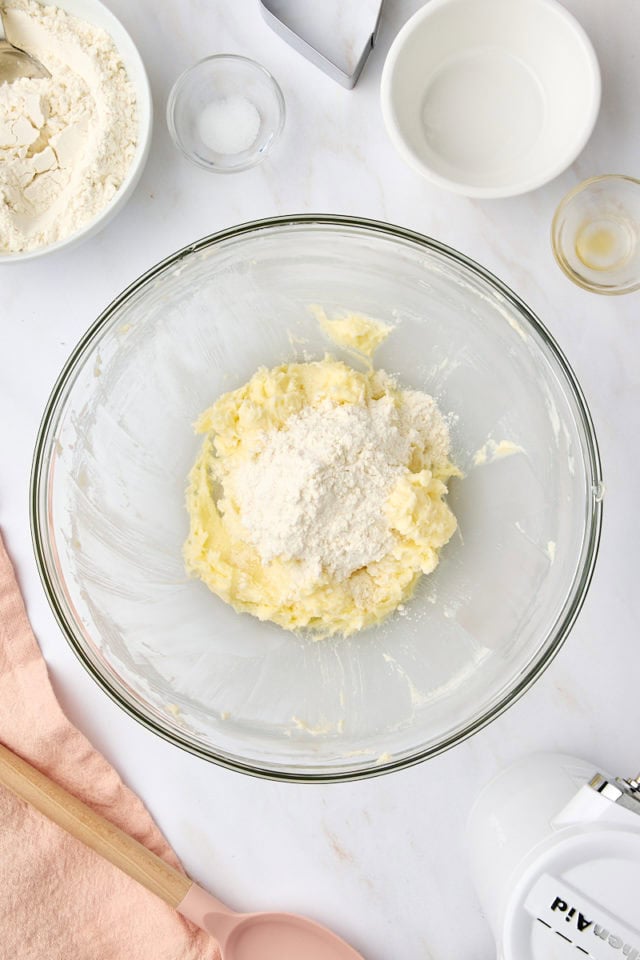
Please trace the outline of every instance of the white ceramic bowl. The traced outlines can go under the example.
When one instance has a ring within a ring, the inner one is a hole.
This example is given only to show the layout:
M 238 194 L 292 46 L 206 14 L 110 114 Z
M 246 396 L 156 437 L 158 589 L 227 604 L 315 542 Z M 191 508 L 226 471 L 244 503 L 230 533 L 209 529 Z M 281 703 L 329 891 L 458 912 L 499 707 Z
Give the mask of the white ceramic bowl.
M 148 156 L 152 130 L 152 101 L 149 83 L 142 59 L 132 39 L 120 22 L 99 0 L 52 0 L 54 5 L 77 17 L 105 30 L 112 38 L 125 66 L 128 75 L 135 89 L 138 109 L 138 139 L 136 151 L 125 179 L 112 200 L 102 209 L 98 215 L 79 230 L 63 240 L 31 250 L 17 253 L 0 253 L 0 264 L 20 262 L 37 258 L 75 245 L 100 231 L 128 201 L 140 178 Z
M 486 198 L 513 196 L 536 188 L 562 173 L 581 152 L 593 130 L 600 104 L 601 83 L 598 63 L 589 38 L 573 16 L 554 0 L 431 0 L 407 22 L 392 45 L 384 67 L 381 88 L 382 113 L 389 135 L 404 160 L 440 187 L 471 197 Z

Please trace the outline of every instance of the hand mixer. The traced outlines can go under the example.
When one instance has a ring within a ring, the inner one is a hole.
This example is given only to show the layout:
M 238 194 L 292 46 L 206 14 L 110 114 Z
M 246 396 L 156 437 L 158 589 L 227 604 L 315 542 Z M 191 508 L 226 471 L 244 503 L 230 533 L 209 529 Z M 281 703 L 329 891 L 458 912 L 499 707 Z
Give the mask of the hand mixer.
M 595 960 L 640 960 L 640 777 L 624 779 L 603 775 L 587 762 L 563 755 L 541 754 L 526 758 L 497 776 L 478 797 L 469 819 L 469 841 L 475 886 L 497 942 L 499 960 L 575 960 L 589 956 Z

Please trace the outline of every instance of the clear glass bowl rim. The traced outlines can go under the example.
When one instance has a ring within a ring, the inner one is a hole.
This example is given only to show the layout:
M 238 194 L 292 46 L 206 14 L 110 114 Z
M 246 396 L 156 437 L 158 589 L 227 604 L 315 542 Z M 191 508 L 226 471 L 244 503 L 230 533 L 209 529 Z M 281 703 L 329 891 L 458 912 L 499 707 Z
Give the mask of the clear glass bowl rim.
M 30 489 L 30 518 L 32 541 L 38 571 L 51 609 L 68 643 L 88 673 L 111 699 L 130 716 L 163 739 L 198 757 L 235 771 L 274 781 L 325 783 L 352 781 L 373 777 L 409 767 L 439 754 L 464 741 L 499 717 L 533 685 L 558 653 L 580 613 L 592 578 L 598 553 L 602 522 L 602 497 L 595 492 L 603 490 L 600 454 L 591 415 L 582 390 L 570 365 L 553 336 L 523 300 L 489 271 L 467 256 L 432 238 L 399 226 L 376 220 L 332 214 L 297 214 L 249 221 L 204 237 L 182 248 L 156 264 L 129 285 L 105 308 L 79 341 L 66 362 L 51 391 L 38 431 L 32 462 Z M 452 260 L 483 279 L 520 311 L 522 317 L 536 332 L 562 371 L 574 400 L 586 440 L 586 453 L 594 492 L 586 518 L 584 559 L 566 602 L 564 616 L 555 628 L 555 634 L 528 669 L 496 705 L 441 742 L 385 764 L 375 764 L 355 770 L 341 770 L 334 773 L 267 769 L 217 753 L 157 724 L 124 698 L 96 668 L 84 649 L 79 633 L 66 615 L 47 562 L 47 521 L 48 453 L 51 448 L 51 438 L 63 410 L 67 391 L 73 384 L 79 363 L 97 340 L 114 312 L 130 297 L 168 268 L 193 253 L 202 251 L 226 240 L 263 230 L 322 225 L 369 231 L 375 234 L 412 242 Z

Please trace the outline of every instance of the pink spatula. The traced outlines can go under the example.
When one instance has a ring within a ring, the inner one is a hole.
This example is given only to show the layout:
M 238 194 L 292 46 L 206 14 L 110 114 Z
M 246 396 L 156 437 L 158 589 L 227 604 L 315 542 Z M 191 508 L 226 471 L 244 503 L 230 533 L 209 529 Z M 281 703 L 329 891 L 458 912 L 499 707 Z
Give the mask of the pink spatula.
M 362 956 L 332 932 L 308 919 L 285 913 L 235 913 L 184 875 L 169 865 L 5 747 L 0 744 L 0 783 L 7 787 L 69 833 L 84 843 L 214 937 L 220 946 L 223 960 L 363 960 Z

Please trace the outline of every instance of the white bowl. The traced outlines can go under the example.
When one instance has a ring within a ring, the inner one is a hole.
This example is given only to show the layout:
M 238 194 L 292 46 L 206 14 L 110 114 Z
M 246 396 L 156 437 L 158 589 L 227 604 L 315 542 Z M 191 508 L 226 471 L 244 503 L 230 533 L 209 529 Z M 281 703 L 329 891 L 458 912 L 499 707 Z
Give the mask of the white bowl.
M 120 22 L 99 0 L 53 0 L 53 4 L 72 15 L 103 29 L 110 35 L 122 59 L 136 93 L 138 112 L 138 138 L 136 150 L 126 177 L 114 197 L 93 220 L 68 237 L 55 243 L 22 252 L 12 253 L 0 253 L 0 264 L 20 262 L 37 258 L 75 245 L 100 231 L 128 201 L 140 178 L 148 156 L 152 130 L 152 101 L 149 83 L 142 59 L 132 39 Z
M 392 141 L 406 162 L 440 187 L 471 197 L 490 198 L 517 195 L 539 187 L 564 171 L 583 149 L 593 129 L 599 111 L 601 88 L 600 73 L 593 46 L 580 24 L 555 0 L 432 0 L 407 22 L 392 45 L 384 67 L 381 86 L 382 115 Z

